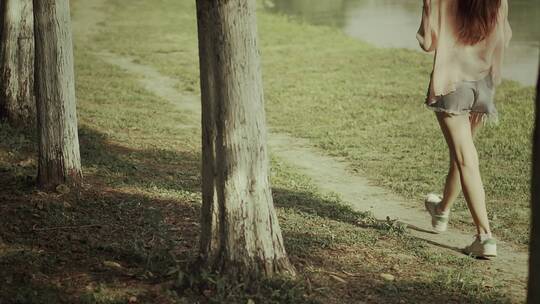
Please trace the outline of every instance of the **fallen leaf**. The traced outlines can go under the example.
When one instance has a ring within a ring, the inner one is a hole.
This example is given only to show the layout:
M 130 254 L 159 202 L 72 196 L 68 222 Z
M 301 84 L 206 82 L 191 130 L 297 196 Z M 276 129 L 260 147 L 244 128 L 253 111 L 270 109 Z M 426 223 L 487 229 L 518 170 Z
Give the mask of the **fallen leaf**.
M 380 276 L 386 281 L 394 281 L 395 279 L 395 277 L 394 276 L 390 274 L 382 273 Z
M 118 269 L 122 269 L 122 267 L 119 263 L 112 261 L 105 261 L 104 260 L 103 265 L 110 268 Z
M 335 280 L 342 283 L 347 283 L 347 281 L 340 277 L 336 275 L 330 274 L 329 276 Z

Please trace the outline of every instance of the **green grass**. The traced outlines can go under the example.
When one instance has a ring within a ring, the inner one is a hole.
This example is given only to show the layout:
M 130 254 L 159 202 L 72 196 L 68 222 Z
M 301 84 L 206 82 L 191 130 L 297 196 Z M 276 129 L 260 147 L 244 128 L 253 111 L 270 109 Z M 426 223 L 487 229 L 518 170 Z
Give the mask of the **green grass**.
M 330 155 L 343 156 L 350 162 L 350 170 L 362 172 L 375 182 L 419 204 L 426 193 L 436 191 L 441 192 L 447 170 L 448 152 L 434 115 L 423 106 L 432 59 L 429 55 L 402 49 L 380 49 L 345 36 L 338 29 L 309 25 L 259 11 L 259 21 L 267 111 L 271 128 L 307 139 Z M 533 88 L 506 81 L 498 90 L 496 99 L 500 115 L 500 125 L 483 129 L 477 141 L 489 212 L 496 234 L 518 244 L 527 244 L 529 226 L 530 142 L 533 118 Z M 194 93 L 198 93 L 198 66 L 195 13 L 193 4 L 184 1 L 168 2 L 155 7 L 144 1 L 134 1 L 128 6 L 117 0 L 110 4 L 115 8 L 95 47 L 130 56 L 145 64 L 150 64 L 166 75 L 178 80 L 177 88 Z M 456 205 L 452 224 L 471 227 L 472 220 L 461 197 Z M 144 18 L 132 18 L 140 12 L 144 10 Z

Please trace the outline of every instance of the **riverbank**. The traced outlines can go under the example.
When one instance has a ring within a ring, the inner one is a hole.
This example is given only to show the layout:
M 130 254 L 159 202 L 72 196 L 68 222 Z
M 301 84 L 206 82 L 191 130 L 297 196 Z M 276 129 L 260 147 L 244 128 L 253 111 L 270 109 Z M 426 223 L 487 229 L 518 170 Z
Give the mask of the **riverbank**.
M 359 0 L 336 0 L 332 1 L 318 0 L 264 0 L 266 11 L 284 14 L 294 19 L 307 22 L 311 24 L 332 26 L 339 29 L 350 37 L 373 44 L 378 47 L 393 48 L 404 48 L 421 52 L 415 34 L 418 29 L 422 5 L 422 1 L 410 0 L 393 0 L 381 1 Z M 506 52 L 503 68 L 503 75 L 508 79 L 517 81 L 526 86 L 535 86 L 538 74 L 539 54 L 540 21 L 537 17 L 540 13 L 540 7 L 535 0 L 522 0 L 517 2 L 513 1 L 509 3 L 509 21 L 514 34 L 510 45 Z

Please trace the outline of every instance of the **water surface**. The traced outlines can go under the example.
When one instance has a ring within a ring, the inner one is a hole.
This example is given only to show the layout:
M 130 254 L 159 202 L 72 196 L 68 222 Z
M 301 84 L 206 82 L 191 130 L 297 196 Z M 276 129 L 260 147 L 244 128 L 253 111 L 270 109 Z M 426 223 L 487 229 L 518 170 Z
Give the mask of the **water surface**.
M 287 14 L 314 24 L 334 26 L 343 30 L 347 35 L 373 44 L 382 47 L 406 48 L 420 50 L 415 34 L 418 28 L 421 15 L 422 1 L 418 0 L 266 0 L 265 5 L 267 10 L 277 13 Z M 514 33 L 511 45 L 506 53 L 503 73 L 503 77 L 518 81 L 525 85 L 532 85 L 536 83 L 539 63 L 540 33 L 540 0 L 510 0 L 509 20 Z

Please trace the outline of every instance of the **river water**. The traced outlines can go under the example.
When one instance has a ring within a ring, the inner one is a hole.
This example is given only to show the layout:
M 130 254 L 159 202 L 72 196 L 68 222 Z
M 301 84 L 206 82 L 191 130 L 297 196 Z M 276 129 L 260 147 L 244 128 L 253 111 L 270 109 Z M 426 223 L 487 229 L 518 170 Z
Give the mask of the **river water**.
M 421 15 L 422 1 L 418 0 L 265 0 L 265 8 L 271 12 L 289 15 L 313 24 L 340 27 L 347 35 L 381 47 L 404 48 L 420 50 L 415 34 L 418 28 Z M 536 83 L 539 65 L 540 49 L 540 0 L 509 0 L 510 7 L 509 14 L 509 19 L 514 34 L 509 48 L 506 53 L 503 77 L 518 81 L 525 85 L 532 85 Z

